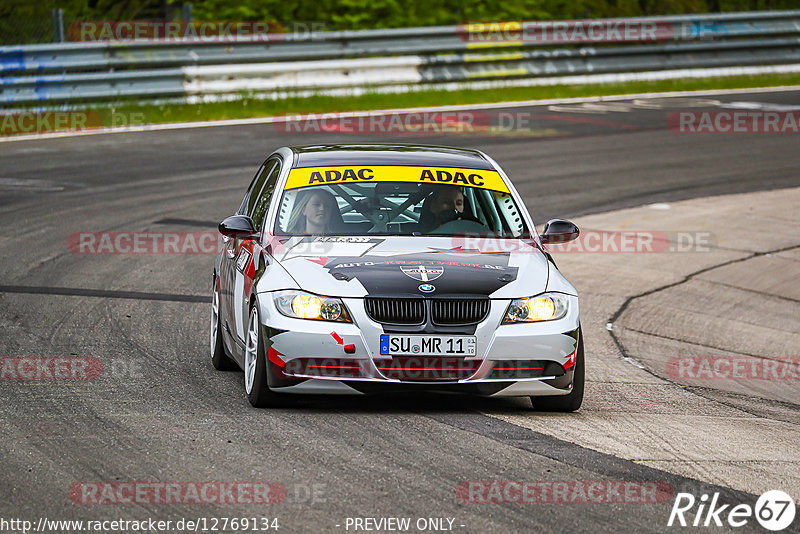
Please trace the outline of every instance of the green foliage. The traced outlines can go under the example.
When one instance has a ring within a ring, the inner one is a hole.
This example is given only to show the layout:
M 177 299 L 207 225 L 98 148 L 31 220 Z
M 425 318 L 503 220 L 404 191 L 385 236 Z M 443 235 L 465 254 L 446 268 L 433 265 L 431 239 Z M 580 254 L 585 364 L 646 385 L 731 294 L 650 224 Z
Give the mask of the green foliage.
M 166 17 L 171 19 L 175 12 L 180 10 L 180 2 L 170 0 L 167 4 L 166 14 L 161 0 L 37 0 L 0 0 L 0 44 L 13 44 L 47 42 L 53 41 L 53 26 L 51 18 L 52 9 L 62 8 L 65 31 L 71 22 L 78 21 L 158 20 Z
M 626 17 L 709 12 L 776 9 L 795 9 L 800 7 L 799 0 L 508 0 L 504 2 L 487 2 L 483 0 L 441 0 L 437 2 L 429 0 L 296 0 L 289 2 L 278 0 L 197 0 L 194 4 L 195 20 L 242 20 L 324 22 L 330 29 L 356 29 L 406 27 L 456 24 L 467 21 L 546 20 L 615 17 Z

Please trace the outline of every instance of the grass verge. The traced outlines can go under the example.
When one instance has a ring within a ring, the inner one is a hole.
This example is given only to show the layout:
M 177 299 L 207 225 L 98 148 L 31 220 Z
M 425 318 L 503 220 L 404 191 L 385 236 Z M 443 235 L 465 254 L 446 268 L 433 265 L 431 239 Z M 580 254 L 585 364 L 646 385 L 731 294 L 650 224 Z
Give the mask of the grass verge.
M 84 109 L 80 105 L 72 106 L 76 109 L 93 110 L 92 126 L 124 126 L 130 124 L 147 124 L 247 118 L 291 114 L 422 107 L 449 105 L 463 105 L 496 102 L 678 91 L 760 88 L 787 85 L 800 85 L 800 73 L 781 75 L 733 76 L 729 77 L 631 82 L 619 84 L 558 85 L 552 86 L 448 91 L 432 90 L 393 94 L 369 93 L 358 96 L 341 97 L 320 95 L 308 97 L 291 97 L 279 100 L 262 99 L 245 96 L 238 101 L 195 104 L 141 104 L 133 102 L 120 102 L 112 107 L 87 104 Z M 23 131 L 9 120 L 0 124 L 0 136 L 37 132 Z M 55 131 L 71 129 L 67 127 L 52 127 Z
M 185 121 L 246 118 L 286 114 L 327 112 L 474 104 L 495 102 L 659 92 L 765 87 L 787 85 L 800 85 L 800 73 L 790 75 L 748 76 L 705 79 L 683 79 L 615 84 L 571 85 L 560 85 L 544 87 L 514 87 L 498 89 L 445 91 L 437 90 L 392 94 L 382 94 L 372 93 L 359 96 L 338 97 L 321 95 L 303 98 L 289 98 L 282 100 L 265 100 L 249 98 L 234 102 L 221 102 L 189 105 L 185 104 L 154 106 L 121 106 L 118 110 L 124 112 L 143 111 L 150 122 L 181 122 Z

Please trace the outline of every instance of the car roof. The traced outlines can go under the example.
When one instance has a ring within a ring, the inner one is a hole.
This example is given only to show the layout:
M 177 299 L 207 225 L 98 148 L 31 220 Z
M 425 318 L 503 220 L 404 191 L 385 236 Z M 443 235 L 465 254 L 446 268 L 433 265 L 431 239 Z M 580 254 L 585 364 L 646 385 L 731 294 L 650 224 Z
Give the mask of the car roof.
M 327 145 L 312 145 L 289 147 L 295 155 L 293 167 L 298 168 L 355 165 L 441 167 L 460 168 L 482 170 L 495 170 L 491 163 L 477 150 L 441 146 L 392 144 L 329 144 Z

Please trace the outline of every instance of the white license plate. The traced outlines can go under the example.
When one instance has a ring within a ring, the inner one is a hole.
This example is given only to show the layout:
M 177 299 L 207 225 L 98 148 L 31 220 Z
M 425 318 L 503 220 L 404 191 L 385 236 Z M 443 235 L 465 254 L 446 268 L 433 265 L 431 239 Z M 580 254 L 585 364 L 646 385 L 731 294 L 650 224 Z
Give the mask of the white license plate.
M 476 336 L 446 336 L 382 334 L 380 338 L 380 354 L 392 356 L 462 356 L 471 357 L 476 356 Z

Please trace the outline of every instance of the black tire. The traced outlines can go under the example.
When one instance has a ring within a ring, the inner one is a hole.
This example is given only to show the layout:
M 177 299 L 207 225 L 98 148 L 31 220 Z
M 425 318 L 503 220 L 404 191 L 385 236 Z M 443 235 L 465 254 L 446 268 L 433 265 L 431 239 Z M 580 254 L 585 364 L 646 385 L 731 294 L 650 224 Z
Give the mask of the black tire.
M 250 404 L 254 407 L 259 408 L 278 407 L 285 404 L 285 396 L 274 392 L 269 388 L 267 376 L 267 371 L 269 363 L 266 358 L 265 349 L 265 342 L 263 333 L 258 316 L 258 307 L 254 304 L 251 308 L 250 318 L 248 324 L 248 343 L 250 343 L 250 338 L 252 322 L 255 316 L 257 339 L 257 348 L 253 381 L 251 390 L 247 392 L 248 369 L 248 355 L 245 356 L 245 393 Z
M 530 397 L 534 411 L 555 412 L 572 412 L 576 411 L 581 407 L 584 393 L 585 381 L 585 362 L 582 336 L 582 332 L 579 331 L 578 346 L 577 351 L 572 390 L 568 395 L 554 396 L 536 396 Z
M 217 289 L 216 278 L 212 288 L 212 320 L 210 336 L 209 336 L 211 355 L 211 361 L 214 368 L 220 371 L 231 371 L 238 368 L 226 352 L 222 338 L 221 319 L 219 312 L 219 294 Z M 216 330 L 213 329 L 214 320 L 216 323 Z M 216 304 L 216 312 L 213 310 Z M 216 315 L 216 322 L 213 316 Z

